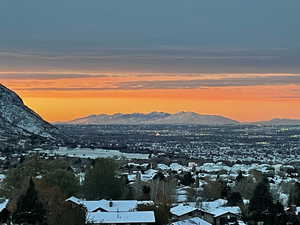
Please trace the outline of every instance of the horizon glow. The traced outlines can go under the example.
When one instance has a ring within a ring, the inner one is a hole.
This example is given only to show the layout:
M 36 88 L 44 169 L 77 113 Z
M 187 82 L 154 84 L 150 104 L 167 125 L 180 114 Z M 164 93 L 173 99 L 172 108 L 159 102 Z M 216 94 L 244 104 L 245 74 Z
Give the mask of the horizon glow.
M 7 71 L 0 72 L 1 83 L 15 91 L 21 96 L 26 104 L 37 112 L 45 119 L 52 122 L 59 121 L 65 121 L 94 114 L 133 113 L 137 112 L 144 113 L 155 111 L 174 113 L 181 111 L 191 111 L 202 114 L 219 115 L 243 122 L 247 122 L 277 118 L 287 118 L 300 119 L 299 109 L 300 101 L 300 76 L 296 74 L 209 74 L 156 73 L 116 72 L 93 72 L 75 71 L 37 72 L 29 71 L 25 72 Z

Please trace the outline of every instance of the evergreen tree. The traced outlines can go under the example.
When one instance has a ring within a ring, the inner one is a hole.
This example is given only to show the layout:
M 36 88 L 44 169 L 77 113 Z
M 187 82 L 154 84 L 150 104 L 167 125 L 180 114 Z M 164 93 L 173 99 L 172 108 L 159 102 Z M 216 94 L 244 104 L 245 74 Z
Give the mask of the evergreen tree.
M 83 188 L 83 193 L 86 199 L 92 199 L 118 199 L 121 197 L 123 190 L 125 184 L 123 184 L 121 179 L 117 177 L 117 173 L 118 165 L 113 159 L 104 159 L 103 158 L 95 160 L 92 167 L 88 169 L 84 183 Z
M 258 183 L 254 191 L 253 196 L 250 201 L 249 208 L 250 212 L 251 211 L 263 212 L 267 210 L 271 210 L 271 209 L 273 205 L 273 200 L 272 196 L 270 192 L 269 182 L 268 182 L 267 178 L 265 178 L 259 183 Z
M 184 175 L 181 180 L 181 183 L 186 186 L 189 186 L 195 182 L 195 179 L 193 178 L 191 173 L 189 172 L 185 174 Z
M 13 213 L 12 218 L 13 222 L 19 224 L 25 223 L 30 224 L 40 224 L 38 225 L 46 224 L 46 211 L 43 206 L 38 197 L 38 194 L 35 188 L 35 185 L 32 179 L 30 177 L 29 186 L 25 194 L 20 196 L 17 202 L 17 207 L 15 212 Z
M 238 183 L 244 179 L 244 177 L 242 171 L 239 171 L 239 173 L 237 177 L 236 178 L 236 182 Z
M 243 200 L 241 194 L 238 192 L 234 192 L 230 194 L 228 198 L 228 206 L 238 206 L 243 205 Z
M 254 191 L 253 196 L 250 200 L 249 209 L 250 215 L 250 219 L 257 222 L 262 221 L 267 225 L 282 224 L 286 224 L 278 221 L 284 221 L 284 211 L 280 204 L 281 203 L 274 204 L 273 201 L 272 194 L 271 196 L 270 190 L 269 183 L 267 178 L 263 178 L 261 182 L 257 184 L 257 185 Z

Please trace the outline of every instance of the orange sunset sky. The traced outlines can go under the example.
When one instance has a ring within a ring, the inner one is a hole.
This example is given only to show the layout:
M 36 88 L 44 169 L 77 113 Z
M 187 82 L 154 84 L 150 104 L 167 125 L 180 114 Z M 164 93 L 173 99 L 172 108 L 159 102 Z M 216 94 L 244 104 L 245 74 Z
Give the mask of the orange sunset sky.
M 27 105 L 36 111 L 48 121 L 63 121 L 85 116 L 91 114 L 101 114 L 144 112 L 160 111 L 174 113 L 180 111 L 192 111 L 203 114 L 212 114 L 221 115 L 241 121 L 247 121 L 268 120 L 272 118 L 300 118 L 299 110 L 300 104 L 300 85 L 294 83 L 300 78 L 297 74 L 197 74 L 138 73 L 104 72 L 91 72 L 75 71 L 35 72 L 31 71 L 25 72 L 18 72 L 4 71 L 0 73 L 1 83 L 15 91 L 21 96 Z
M 273 118 L 293 118 L 300 119 L 300 1 L 264 1 L 258 0 L 244 1 L 240 0 L 228 1 L 199 1 L 165 0 L 161 1 L 132 0 L 128 1 L 112 0 L 55 0 L 47 1 L 33 0 L 31 1 L 2 1 L 0 10 L 0 83 L 15 91 L 24 99 L 25 103 L 47 120 L 52 121 L 65 121 L 93 114 L 105 114 L 161 111 L 172 113 L 180 111 L 191 111 L 203 114 L 221 115 L 241 121 L 269 120 Z

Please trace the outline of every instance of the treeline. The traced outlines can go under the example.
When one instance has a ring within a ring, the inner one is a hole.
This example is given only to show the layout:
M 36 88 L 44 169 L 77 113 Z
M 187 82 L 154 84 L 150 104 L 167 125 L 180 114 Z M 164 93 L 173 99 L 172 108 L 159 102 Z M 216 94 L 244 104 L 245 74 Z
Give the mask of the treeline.
M 6 198 L 10 199 L 7 213 L 3 213 L 0 217 L 1 222 L 5 222 L 10 221 L 16 224 L 32 224 L 55 225 L 81 225 L 86 224 L 86 212 L 81 207 L 77 208 L 65 201 L 69 197 L 74 195 L 82 198 L 91 200 L 110 199 L 119 199 L 126 198 L 126 180 L 118 174 L 118 163 L 112 159 L 100 159 L 94 160 L 87 166 L 85 179 L 80 182 L 80 176 L 76 176 L 74 172 L 67 161 L 59 159 L 53 160 L 45 160 L 38 157 L 33 157 L 19 164 L 16 168 L 10 169 L 5 180 L 1 186 L 1 195 Z
M 178 173 L 169 171 L 167 177 L 163 172 L 158 172 L 151 181 L 144 182 L 141 178 L 143 171 L 138 172 L 136 182 L 129 182 L 126 174 L 122 175 L 119 170 L 120 166 L 114 159 L 102 159 L 90 160 L 82 164 L 84 171 L 74 171 L 69 162 L 63 159 L 42 159 L 36 156 L 28 159 L 21 158 L 19 165 L 9 170 L 6 177 L 1 186 L 1 196 L 10 199 L 8 211 L 0 214 L 0 222 L 10 221 L 16 224 L 66 225 L 86 225 L 86 211 L 80 207 L 75 207 L 64 200 L 72 196 L 89 200 L 112 199 L 116 200 L 121 199 L 150 200 L 155 202 L 155 206 L 140 206 L 137 210 L 154 210 L 156 218 L 156 224 L 161 225 L 168 224 L 170 217 L 169 209 L 176 200 L 176 188 L 180 186 L 188 189 L 188 201 L 196 202 L 199 207 L 203 201 L 210 201 L 222 198 L 228 200 L 227 206 L 240 206 L 243 220 L 253 224 L 263 221 L 267 225 L 300 224 L 293 208 L 289 211 L 285 210 L 283 206 L 277 199 L 278 191 L 271 190 L 269 179 L 257 171 L 253 171 L 252 176 L 245 176 L 241 173 L 237 177 L 234 185 L 230 185 L 219 177 L 214 181 L 206 180 L 204 186 L 200 187 L 201 181 L 190 172 Z M 289 205 L 300 205 L 300 183 L 295 183 L 286 188 L 289 193 Z M 245 203 L 242 199 L 247 199 L 250 201 Z

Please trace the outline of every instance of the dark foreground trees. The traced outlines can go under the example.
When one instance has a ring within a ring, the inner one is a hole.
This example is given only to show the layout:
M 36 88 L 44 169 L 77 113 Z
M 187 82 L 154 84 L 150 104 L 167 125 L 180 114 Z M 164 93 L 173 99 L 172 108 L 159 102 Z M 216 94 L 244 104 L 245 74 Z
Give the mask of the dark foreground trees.
M 251 221 L 260 222 L 258 221 L 263 221 L 265 225 L 284 225 L 286 224 L 288 219 L 286 213 L 285 215 L 284 207 L 278 202 L 274 204 L 273 201 L 272 195 L 270 191 L 270 188 L 269 183 L 267 178 L 263 178 L 261 182 L 258 183 L 254 191 L 253 196 L 250 201 L 249 208 L 249 220 Z
M 29 186 L 25 194 L 21 195 L 17 201 L 17 205 L 16 210 L 12 215 L 12 221 L 17 224 L 40 224 L 38 225 L 46 224 L 46 211 L 42 203 L 38 197 L 38 194 L 36 190 L 35 185 L 32 179 L 30 179 L 29 184 Z
M 76 195 L 79 193 L 80 188 L 79 179 L 73 174 L 75 173 L 65 170 L 61 169 L 57 169 L 51 172 L 50 172 L 43 177 L 44 182 L 49 185 L 52 186 L 56 186 L 60 188 L 60 189 L 66 197 L 67 198 L 71 196 Z
M 118 175 L 118 165 L 115 160 L 111 159 L 96 159 L 92 166 L 87 170 L 85 180 L 82 188 L 84 197 L 87 199 L 95 200 L 98 199 L 118 199 L 122 196 L 123 190 L 125 183 Z
M 168 224 L 170 217 L 171 219 L 170 210 L 170 206 L 167 204 L 163 204 L 163 203 L 161 204 L 154 204 L 156 205 L 149 204 L 139 205 L 138 207 L 138 211 L 154 211 L 155 216 L 156 220 L 156 225 L 164 225 Z
M 10 208 L 12 211 L 12 222 L 15 224 L 23 224 L 46 225 L 86 225 L 86 211 L 83 207 L 77 206 L 65 201 L 65 196 L 63 192 L 56 186 L 50 186 L 42 180 L 36 180 L 30 179 L 29 184 L 27 191 L 18 198 L 12 204 Z
M 69 168 L 69 162 L 62 160 L 46 160 L 35 157 L 26 160 L 10 171 L 2 186 L 2 195 L 11 200 L 8 208 L 11 213 L 11 219 L 14 224 L 57 225 L 86 225 L 86 211 L 81 207 L 75 207 L 64 200 L 71 195 L 78 195 L 80 190 L 79 180 Z

